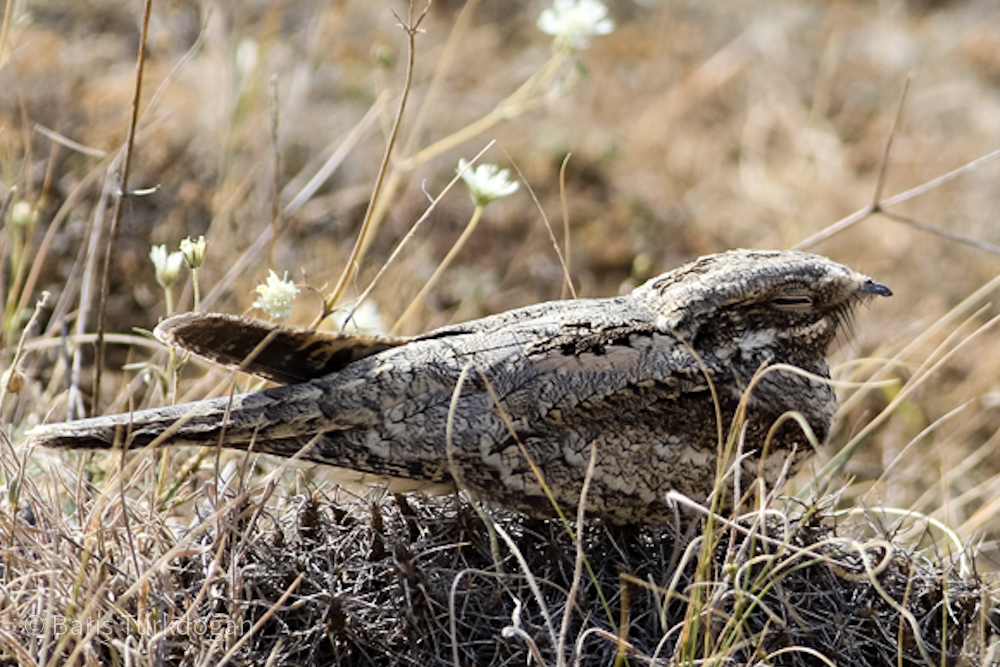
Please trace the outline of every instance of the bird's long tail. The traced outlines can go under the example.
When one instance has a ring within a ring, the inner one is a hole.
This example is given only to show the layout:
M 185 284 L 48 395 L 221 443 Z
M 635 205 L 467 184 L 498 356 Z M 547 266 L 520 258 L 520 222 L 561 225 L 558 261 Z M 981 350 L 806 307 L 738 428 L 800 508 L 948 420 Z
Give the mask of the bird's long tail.
M 291 445 L 307 440 L 309 434 L 339 428 L 325 421 L 322 411 L 314 407 L 323 392 L 307 383 L 269 389 L 263 391 L 174 406 L 45 425 L 34 428 L 27 435 L 28 444 L 56 448 L 87 449 L 106 449 L 125 445 L 133 449 L 153 445 L 212 445 L 220 443 L 227 447 L 244 449 L 254 442 L 286 442 L 288 451 L 273 451 L 278 455 L 293 456 L 297 448 Z
M 39 426 L 27 433 L 28 445 L 67 449 L 105 449 L 126 446 L 130 449 L 164 445 L 222 446 L 326 464 L 339 469 L 335 479 L 343 483 L 388 483 L 390 489 L 400 492 L 419 490 L 431 493 L 451 493 L 455 487 L 446 465 L 436 456 L 399 460 L 367 451 L 365 435 L 376 428 L 377 412 L 363 409 L 334 410 L 329 404 L 329 395 L 321 385 L 309 382 L 250 393 L 169 407 Z

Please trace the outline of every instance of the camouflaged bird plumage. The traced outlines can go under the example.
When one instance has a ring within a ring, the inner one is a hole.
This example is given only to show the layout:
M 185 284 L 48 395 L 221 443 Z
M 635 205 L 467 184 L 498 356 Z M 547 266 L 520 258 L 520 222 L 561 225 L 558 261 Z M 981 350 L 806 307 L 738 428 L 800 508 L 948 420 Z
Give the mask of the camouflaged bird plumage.
M 29 442 L 50 447 L 105 448 L 124 441 L 132 448 L 153 444 L 213 445 L 222 438 L 223 446 L 304 459 L 357 472 L 360 479 L 412 480 L 414 487 L 463 488 L 485 502 L 537 516 L 554 515 L 538 472 L 563 510 L 575 513 L 593 445 L 597 459 L 586 499 L 588 511 L 622 524 L 660 522 L 672 515 L 665 497 L 672 489 L 704 502 L 716 487 L 719 453 L 748 386 L 740 476 L 744 489 L 757 475 L 773 485 L 788 461 L 793 472 L 814 449 L 798 422 L 788 419 L 767 436 L 782 414 L 799 412 L 820 444 L 828 438 L 837 398 L 828 382 L 827 349 L 860 301 L 892 292 L 869 278 L 827 258 L 799 252 L 738 250 L 702 257 L 618 297 L 547 302 L 440 329 L 411 338 L 361 337 L 294 329 L 222 315 L 185 314 L 167 320 L 157 328 L 158 338 L 211 360 L 289 385 L 227 398 L 39 427 L 29 434 Z M 781 363 L 806 370 L 762 370 Z

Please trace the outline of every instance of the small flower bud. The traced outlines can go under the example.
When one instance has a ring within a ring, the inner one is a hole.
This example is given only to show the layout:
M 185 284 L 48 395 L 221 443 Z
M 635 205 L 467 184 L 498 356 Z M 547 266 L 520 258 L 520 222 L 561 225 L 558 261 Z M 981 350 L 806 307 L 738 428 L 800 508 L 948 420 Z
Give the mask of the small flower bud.
M 13 367 L 7 369 L 0 380 L 8 393 L 15 394 L 19 393 L 23 389 L 25 382 L 25 378 L 23 374 L 19 369 Z
M 183 253 L 179 252 L 168 253 L 165 244 L 151 247 L 150 258 L 154 265 L 157 281 L 162 287 L 167 288 L 173 285 L 177 280 L 179 276 L 184 257 Z
M 190 237 L 183 239 L 180 243 L 180 251 L 183 255 L 188 266 L 193 269 L 199 268 L 203 263 L 205 256 L 207 247 L 207 243 L 204 236 L 199 236 L 197 240 L 193 242 Z
M 11 208 L 11 221 L 15 226 L 22 227 L 37 220 L 37 212 L 27 201 L 19 201 Z

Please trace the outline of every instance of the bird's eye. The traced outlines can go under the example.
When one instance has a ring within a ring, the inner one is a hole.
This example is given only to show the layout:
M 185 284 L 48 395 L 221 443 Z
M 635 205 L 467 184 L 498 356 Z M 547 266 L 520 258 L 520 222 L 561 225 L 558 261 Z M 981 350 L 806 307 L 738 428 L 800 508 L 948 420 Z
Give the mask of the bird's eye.
M 775 307 L 783 309 L 799 309 L 808 307 L 812 305 L 813 301 L 811 297 L 807 295 L 785 295 L 776 297 L 770 301 Z

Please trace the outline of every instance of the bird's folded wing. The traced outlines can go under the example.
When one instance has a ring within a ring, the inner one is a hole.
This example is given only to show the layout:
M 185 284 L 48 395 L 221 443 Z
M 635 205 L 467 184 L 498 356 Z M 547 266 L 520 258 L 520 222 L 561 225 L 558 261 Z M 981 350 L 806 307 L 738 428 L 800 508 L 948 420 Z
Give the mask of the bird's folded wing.
M 252 319 L 218 313 L 187 313 L 169 318 L 159 325 L 154 333 L 161 342 L 181 348 L 214 363 L 283 384 L 307 381 L 341 370 L 354 361 L 409 342 L 409 338 L 395 337 L 354 335 L 283 326 Z

